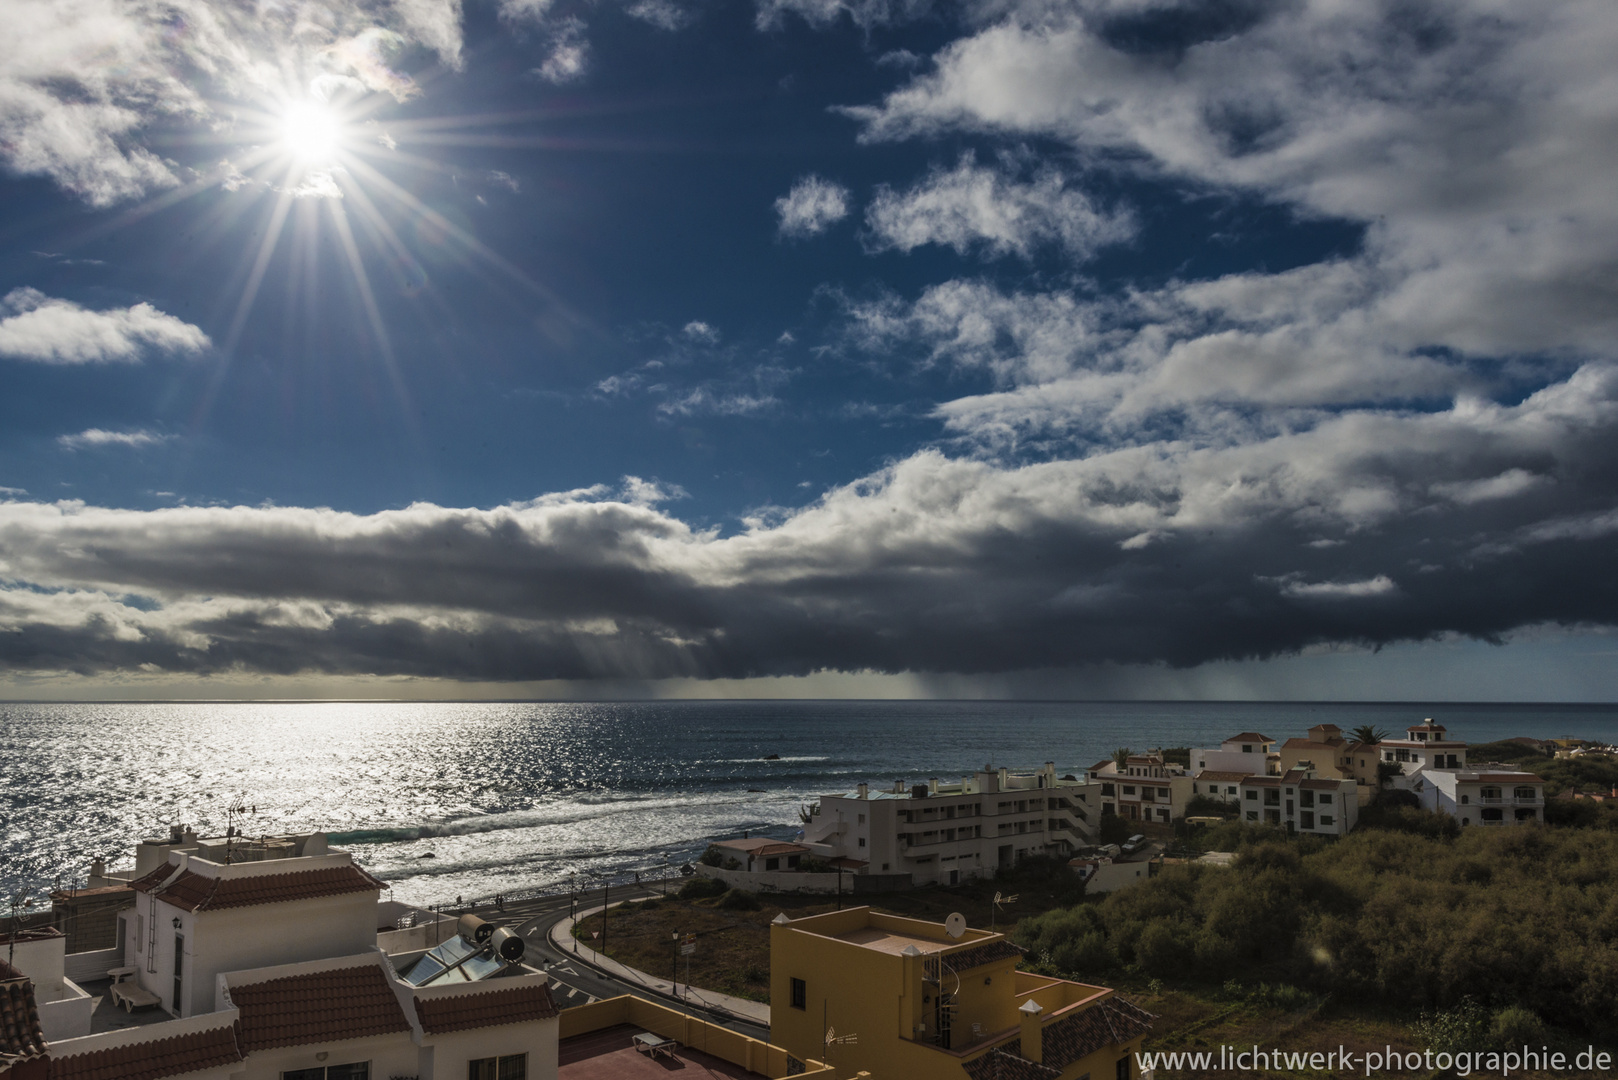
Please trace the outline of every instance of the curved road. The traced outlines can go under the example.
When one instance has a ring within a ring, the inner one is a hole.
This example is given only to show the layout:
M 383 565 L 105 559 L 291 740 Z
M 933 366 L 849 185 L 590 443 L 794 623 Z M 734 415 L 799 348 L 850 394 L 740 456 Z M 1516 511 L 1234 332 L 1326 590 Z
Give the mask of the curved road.
M 525 963 L 548 971 L 557 1005 L 564 1008 L 630 992 L 756 1039 L 768 1040 L 767 1027 L 617 979 L 584 960 L 582 956 L 555 948 L 550 941 L 550 929 L 575 911 L 575 901 L 567 894 L 506 903 L 503 912 L 488 908 L 475 909 L 479 916 L 511 925 L 526 942 Z M 610 889 L 612 902 L 661 895 L 658 889 L 641 886 L 618 886 Z M 602 888 L 577 893 L 576 910 L 587 910 L 605 901 Z

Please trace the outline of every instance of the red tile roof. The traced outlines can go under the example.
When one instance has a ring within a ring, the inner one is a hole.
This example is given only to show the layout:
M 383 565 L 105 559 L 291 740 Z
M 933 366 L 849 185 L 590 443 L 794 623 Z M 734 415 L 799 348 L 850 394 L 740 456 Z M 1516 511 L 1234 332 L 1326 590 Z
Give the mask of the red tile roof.
M 213 878 L 187 870 L 170 884 L 158 888 L 155 895 L 171 905 L 190 911 L 218 910 L 366 892 L 375 892 L 387 887 L 384 883 L 352 864 L 284 874 Z M 132 884 L 142 892 L 152 889 L 161 879 L 153 880 L 155 873 Z
M 1035 1063 L 1022 1057 L 1020 1036 L 1000 1045 L 983 1056 L 963 1064 L 964 1069 L 973 1080 L 1053 1080 L 1075 1062 L 1106 1047 L 1126 1044 L 1147 1032 L 1156 1017 L 1115 994 L 1079 1012 L 1045 1024 L 1041 1033 L 1042 1063 Z
M 45 1053 L 46 1047 L 31 981 L 4 961 L 0 959 L 0 1062 L 19 1059 L 28 1060 Z
M 1244 732 L 1227 738 L 1223 742 L 1256 742 L 1271 743 L 1275 741 L 1268 736 L 1252 732 Z
M 177 870 L 176 865 L 165 862 L 146 874 L 130 881 L 130 887 L 139 892 L 147 892 L 165 880 Z
M 243 1060 L 234 1028 L 227 1026 L 163 1039 L 136 1043 L 64 1057 L 53 1057 L 49 1064 L 49 1080 L 154 1080 L 237 1063 Z
M 320 1042 L 354 1039 L 396 1032 L 410 1032 L 410 1025 L 388 981 L 378 966 L 370 965 L 318 971 L 230 988 L 230 1000 L 239 1009 L 242 1046 L 246 1052 Z
M 1193 778 L 1197 780 L 1226 781 L 1240 781 L 1248 778 L 1250 774 L 1231 771 L 1203 770 Z
M 954 953 L 945 954 L 945 963 L 957 971 L 962 971 L 1011 958 L 1021 959 L 1025 952 L 1022 948 L 1008 941 L 1002 940 L 980 945 Z
M 506 989 L 459 994 L 452 996 L 415 999 L 414 1005 L 423 1030 L 430 1034 L 434 1034 L 498 1026 L 553 1018 L 559 1014 L 547 984 L 532 984 Z

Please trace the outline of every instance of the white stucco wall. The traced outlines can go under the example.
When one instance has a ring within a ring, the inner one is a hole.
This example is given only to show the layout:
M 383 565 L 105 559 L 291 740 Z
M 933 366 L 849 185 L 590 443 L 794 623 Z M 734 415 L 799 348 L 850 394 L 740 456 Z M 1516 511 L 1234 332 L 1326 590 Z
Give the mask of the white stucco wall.
M 425 1071 L 419 1080 L 467 1080 L 469 1062 L 477 1059 L 527 1053 L 527 1080 L 555 1080 L 558 1074 L 559 1020 L 552 1019 L 444 1034 L 424 1036 L 430 1047 L 430 1072 Z

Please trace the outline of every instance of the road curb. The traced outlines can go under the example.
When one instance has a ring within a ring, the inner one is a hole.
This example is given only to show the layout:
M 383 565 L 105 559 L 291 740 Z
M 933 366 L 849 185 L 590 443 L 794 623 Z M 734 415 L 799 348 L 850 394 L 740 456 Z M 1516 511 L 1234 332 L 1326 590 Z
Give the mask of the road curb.
M 768 1028 L 770 1024 L 770 1007 L 762 1003 L 749 1001 L 711 991 L 691 988 L 684 995 L 673 992 L 673 984 L 604 956 L 572 935 L 572 929 L 578 922 L 601 913 L 603 906 L 599 905 L 582 911 L 575 917 L 565 915 L 552 924 L 548 932 L 548 941 L 557 952 L 572 957 L 609 976 L 634 985 L 652 994 L 688 1007 L 698 1006 L 715 1015 L 722 1015 L 730 1019 Z M 618 907 L 623 900 L 606 906 Z

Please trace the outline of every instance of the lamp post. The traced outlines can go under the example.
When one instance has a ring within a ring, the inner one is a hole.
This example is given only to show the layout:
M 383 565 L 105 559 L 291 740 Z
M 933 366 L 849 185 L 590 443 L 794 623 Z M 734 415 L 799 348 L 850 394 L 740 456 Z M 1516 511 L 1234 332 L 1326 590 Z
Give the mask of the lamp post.
M 664 878 L 663 883 L 664 885 L 663 894 L 666 899 L 668 895 L 668 887 L 670 868 L 670 857 L 666 852 L 663 857 L 665 865 L 664 870 Z
M 577 919 L 577 904 L 576 871 L 569 871 L 570 889 L 570 926 L 576 925 Z M 572 933 L 570 928 L 570 935 L 573 939 L 573 949 L 577 954 L 578 942 L 577 935 Z
M 608 942 L 608 909 L 610 905 L 610 879 L 605 879 L 602 914 L 601 948 L 600 952 L 605 955 Z
M 678 968 L 678 948 L 681 935 L 677 932 L 672 933 L 671 948 L 672 974 L 672 985 L 675 997 L 679 997 Z

